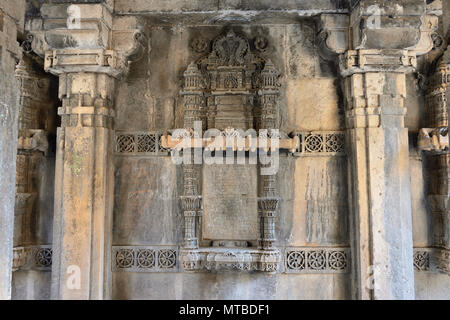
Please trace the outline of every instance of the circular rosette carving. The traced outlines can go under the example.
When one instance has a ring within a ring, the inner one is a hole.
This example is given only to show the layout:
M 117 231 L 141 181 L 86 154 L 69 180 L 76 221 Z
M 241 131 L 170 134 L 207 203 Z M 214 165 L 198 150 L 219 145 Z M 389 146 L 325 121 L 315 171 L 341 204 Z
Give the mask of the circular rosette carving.
M 166 249 L 164 250 L 160 250 L 158 254 L 158 264 L 160 268 L 169 269 L 174 268 L 176 265 L 176 254 L 174 250 L 170 250 Z
M 325 270 L 326 268 L 326 255 L 324 251 L 313 251 L 308 253 L 307 258 L 308 263 L 308 267 L 313 270 Z
M 302 251 L 292 251 L 294 252 L 289 252 L 287 256 L 287 267 L 292 270 L 304 270 L 306 261 L 305 258 L 305 253 Z
M 116 254 L 116 264 L 118 268 L 129 268 L 133 267 L 134 261 L 134 254 L 132 249 L 121 249 L 123 250 L 119 250 Z
M 331 269 L 336 270 L 345 270 L 347 267 L 347 257 L 345 252 L 339 251 L 334 251 L 329 254 L 329 265 Z
M 151 268 L 155 267 L 156 260 L 155 257 L 155 252 L 152 250 L 144 249 L 137 251 L 137 266 L 140 268 Z
M 305 140 L 305 146 L 307 151 L 310 152 L 314 153 L 315 152 L 321 152 L 323 147 L 323 139 L 321 135 L 312 134 L 308 136 L 307 136 Z
M 48 248 L 44 248 L 42 249 L 38 249 L 35 256 L 35 262 L 38 267 L 50 267 L 52 264 L 52 249 Z

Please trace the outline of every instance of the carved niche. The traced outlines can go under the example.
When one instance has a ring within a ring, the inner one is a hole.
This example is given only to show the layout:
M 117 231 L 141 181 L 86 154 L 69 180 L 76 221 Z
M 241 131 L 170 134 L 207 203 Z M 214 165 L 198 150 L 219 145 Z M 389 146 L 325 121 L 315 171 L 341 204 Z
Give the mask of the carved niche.
M 218 37 L 213 43 L 211 53 L 197 62 L 192 62 L 188 67 L 184 75 L 185 80 L 184 89 L 180 94 L 184 97 L 185 119 L 184 128 L 193 128 L 193 121 L 203 121 L 204 128 L 224 130 L 230 128 L 246 130 L 252 128 L 259 129 L 263 128 L 262 118 L 272 119 L 263 127 L 273 129 L 278 128 L 278 111 L 276 107 L 276 100 L 279 94 L 278 85 L 279 73 L 270 61 L 266 61 L 257 55 L 251 52 L 248 40 L 241 36 L 237 35 L 231 30 L 226 35 Z
M 276 214 L 280 200 L 276 194 L 276 176 L 261 175 L 262 165 L 210 165 L 184 164 L 184 194 L 181 198 L 184 214 L 184 244 L 180 254 L 181 265 L 186 271 L 209 270 L 207 271 L 226 270 L 276 272 L 279 268 L 281 258 L 279 250 L 275 246 L 275 236 Z M 184 128 L 191 132 L 196 121 L 202 121 L 202 130 L 217 129 L 225 137 L 238 130 L 259 129 L 278 129 L 278 121 L 279 73 L 271 61 L 266 61 L 257 54 L 252 52 L 248 40 L 231 30 L 212 41 L 211 52 L 199 60 L 190 64 L 184 74 L 184 85 L 181 92 L 184 102 Z

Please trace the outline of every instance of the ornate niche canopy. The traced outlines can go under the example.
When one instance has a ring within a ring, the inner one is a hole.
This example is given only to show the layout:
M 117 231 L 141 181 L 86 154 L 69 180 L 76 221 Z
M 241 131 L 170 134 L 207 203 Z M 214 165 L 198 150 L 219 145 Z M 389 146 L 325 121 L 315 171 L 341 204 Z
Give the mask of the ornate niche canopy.
M 266 61 L 256 54 L 251 52 L 249 43 L 247 39 L 231 30 L 213 41 L 212 52 L 205 57 L 196 62 L 191 63 L 184 74 L 185 84 L 181 94 L 184 98 L 185 104 L 185 128 L 193 128 L 193 121 L 203 121 L 204 128 L 224 130 L 230 128 L 246 130 L 252 128 L 259 129 L 263 128 L 278 129 L 278 111 L 275 104 L 279 94 L 278 78 L 280 74 L 270 60 Z M 267 121 L 263 125 L 262 120 Z
M 210 271 L 225 270 L 277 272 L 281 261 L 280 252 L 275 246 L 276 239 L 275 234 L 276 217 L 280 200 L 277 196 L 275 175 L 261 175 L 263 165 L 217 165 L 195 164 L 183 164 L 184 178 L 184 194 L 181 198 L 184 214 L 184 244 L 180 254 L 180 263 L 186 271 L 206 270 Z M 278 129 L 278 121 L 279 73 L 271 61 L 265 60 L 252 51 L 248 41 L 245 37 L 230 30 L 213 41 L 211 52 L 204 57 L 190 64 L 184 74 L 184 84 L 180 94 L 184 101 L 184 129 L 194 148 L 219 151 L 230 147 L 215 143 L 215 138 L 203 139 L 193 130 L 195 121 L 202 121 L 202 130 L 213 129 L 224 137 L 250 129 Z M 296 140 L 277 134 L 277 150 L 283 148 L 292 150 L 296 148 Z M 170 137 L 163 138 L 163 145 L 168 148 L 180 147 L 178 137 Z M 257 148 L 262 148 L 259 137 Z M 248 143 L 244 148 L 248 152 Z M 239 149 L 233 144 L 233 150 Z M 271 144 L 270 152 L 274 151 Z

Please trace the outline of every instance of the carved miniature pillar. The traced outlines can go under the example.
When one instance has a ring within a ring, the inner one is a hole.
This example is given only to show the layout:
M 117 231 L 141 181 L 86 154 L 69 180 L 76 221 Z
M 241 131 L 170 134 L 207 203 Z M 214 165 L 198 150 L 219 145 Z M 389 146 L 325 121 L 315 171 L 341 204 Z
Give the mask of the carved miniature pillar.
M 194 121 L 202 121 L 202 129 L 206 130 L 207 121 L 206 120 L 206 112 L 204 95 L 203 90 L 203 81 L 202 76 L 198 67 L 196 63 L 192 62 L 184 73 L 184 81 L 185 79 L 183 90 L 181 91 L 181 95 L 184 100 L 184 128 L 194 128 Z
M 271 164 L 260 164 L 260 174 L 261 186 L 259 191 L 258 206 L 260 217 L 260 224 L 261 228 L 259 245 L 260 249 L 267 250 L 275 250 L 275 243 L 276 239 L 275 228 L 275 223 L 278 206 L 281 199 L 277 197 L 276 178 L 276 174 L 262 174 L 263 169 L 269 168 Z M 278 128 L 278 114 L 277 101 L 279 94 L 279 87 L 278 80 L 279 74 L 270 60 L 269 60 L 262 71 L 261 76 L 260 104 L 261 109 L 260 114 L 260 129 L 268 129 L 268 137 L 279 138 L 279 135 L 271 130 Z M 272 153 L 272 150 L 267 151 Z
M 406 95 L 405 72 L 415 67 L 415 54 L 400 50 L 350 50 L 342 58 L 342 73 L 345 79 L 346 117 L 349 146 L 350 183 L 352 211 L 354 284 L 356 299 L 414 299 L 414 288 L 411 200 L 409 168 L 408 130 L 404 125 L 406 110 L 404 103 Z
M 181 198 L 184 212 L 185 225 L 184 234 L 184 248 L 189 249 L 197 249 L 199 245 L 197 231 L 197 224 L 198 214 L 201 209 L 201 197 L 198 190 L 198 183 L 199 166 L 192 164 L 183 164 L 184 180 L 184 194 Z
M 15 183 L 18 125 L 19 94 L 20 90 L 20 86 L 14 74 L 16 65 L 21 58 L 22 50 L 17 42 L 18 32 L 23 32 L 25 9 L 25 1 L 10 1 L 0 0 L 0 167 L 1 171 L 0 186 L 0 300 L 6 300 L 11 298 L 11 284 L 13 260 L 14 203 L 15 195 Z
M 183 163 L 184 181 L 184 194 L 181 198 L 184 214 L 185 223 L 184 234 L 184 248 L 189 249 L 197 249 L 199 245 L 198 241 L 197 228 L 199 216 L 201 209 L 201 196 L 199 190 L 199 179 L 201 166 L 194 164 L 194 148 L 182 150 L 190 153 L 190 164 Z M 184 100 L 184 128 L 188 130 L 192 133 L 195 126 L 195 122 L 202 121 L 201 129 L 205 130 L 207 124 L 205 102 L 203 91 L 203 79 L 197 65 L 193 62 L 188 67 L 184 74 L 184 85 L 181 94 Z M 193 133 L 191 136 L 195 137 Z
M 57 133 L 57 147 L 55 177 L 55 202 L 52 289 L 52 299 L 108 299 L 110 295 L 110 288 L 112 216 L 114 188 L 113 149 L 114 141 L 114 100 L 115 76 L 119 73 L 111 64 L 115 52 L 100 50 L 81 50 L 73 49 L 48 52 L 46 56 L 46 69 L 59 76 L 59 94 L 63 106 L 57 111 L 61 118 L 61 125 Z M 80 276 L 80 288 L 75 287 L 71 276 Z

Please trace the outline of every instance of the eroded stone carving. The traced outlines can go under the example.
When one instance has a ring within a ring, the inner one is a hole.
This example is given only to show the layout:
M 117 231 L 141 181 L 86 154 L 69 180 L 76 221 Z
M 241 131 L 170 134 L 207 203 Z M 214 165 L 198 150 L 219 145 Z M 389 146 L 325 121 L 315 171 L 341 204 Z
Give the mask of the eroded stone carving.
M 178 272 L 178 251 L 176 247 L 152 246 L 130 246 L 122 247 L 114 246 L 112 249 L 112 265 L 113 271 L 120 272 Z
M 195 121 L 202 121 L 202 129 L 219 129 L 226 140 L 236 138 L 238 133 L 237 129 L 275 129 L 279 127 L 278 120 L 279 74 L 271 60 L 265 61 L 257 55 L 251 52 L 248 40 L 243 36 L 236 34 L 232 29 L 213 41 L 212 52 L 204 58 L 190 64 L 184 74 L 184 84 L 181 93 L 184 103 L 184 129 L 193 130 Z M 219 199 L 223 199 L 224 203 L 211 206 L 218 208 L 224 218 L 223 213 L 229 211 L 229 216 L 241 217 L 243 222 L 242 227 L 250 232 L 230 234 L 230 230 L 239 232 L 240 228 L 233 228 L 233 224 L 240 223 L 235 218 L 230 225 L 225 220 L 215 219 L 209 202 L 212 198 L 200 194 L 200 184 L 199 180 L 201 165 L 183 164 L 185 192 L 181 199 L 184 212 L 185 230 L 184 248 L 180 256 L 186 270 L 256 270 L 268 272 L 277 272 L 281 254 L 275 247 L 275 223 L 278 206 L 280 200 L 277 196 L 275 176 L 261 176 L 262 189 L 258 191 L 254 185 L 253 206 L 243 207 L 232 205 L 236 200 L 231 189 L 220 192 Z M 237 244 L 243 247 L 236 252 L 226 254 L 218 252 L 217 241 L 226 245 Z M 240 252 L 252 242 L 257 242 L 258 248 L 252 255 L 257 258 L 250 261 L 244 260 L 251 256 Z M 225 150 L 223 145 L 217 146 L 209 140 L 207 150 Z M 200 240 L 211 241 L 212 248 L 199 248 Z M 267 42 L 261 39 L 254 45 L 261 50 L 267 46 Z M 204 141 L 197 145 L 194 138 L 194 146 L 204 147 Z M 218 226 L 229 232 L 219 232 Z M 250 181 L 256 181 L 256 177 L 252 177 Z M 168 143 L 171 139 L 162 139 Z M 218 183 L 221 187 L 227 183 Z M 243 193 L 252 193 L 248 190 Z M 207 191 L 211 189 L 206 186 Z

